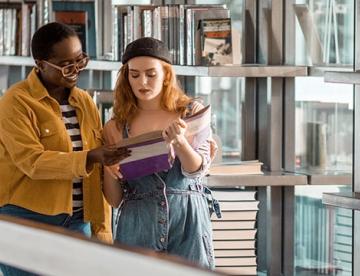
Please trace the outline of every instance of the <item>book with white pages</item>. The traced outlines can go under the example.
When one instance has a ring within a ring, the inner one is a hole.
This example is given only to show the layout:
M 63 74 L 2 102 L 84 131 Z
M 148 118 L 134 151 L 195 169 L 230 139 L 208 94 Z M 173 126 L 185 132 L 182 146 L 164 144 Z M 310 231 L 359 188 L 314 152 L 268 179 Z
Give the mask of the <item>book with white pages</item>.
M 259 160 L 252 160 L 250 161 L 243 161 L 228 163 L 224 163 L 214 164 L 210 167 L 209 171 L 209 175 L 217 176 L 228 175 L 262 175 L 261 167 L 263 163 L 258 161 Z
M 212 191 L 215 198 L 221 202 L 226 201 L 252 201 L 256 200 L 257 191 L 253 190 L 245 190 L 225 189 L 213 189 Z
M 170 147 L 164 139 L 162 135 L 162 130 L 158 130 L 136 136 L 123 139 L 115 145 L 119 147 L 125 147 L 131 150 L 131 155 L 120 162 L 120 171 L 124 178 L 124 180 L 130 180 L 170 169 L 172 165 L 170 155 Z M 184 118 L 184 120 L 187 124 L 187 129 L 185 135 L 194 149 L 196 148 L 204 142 L 211 134 L 210 122 L 211 116 L 210 114 L 211 110 L 209 105 L 189 116 Z

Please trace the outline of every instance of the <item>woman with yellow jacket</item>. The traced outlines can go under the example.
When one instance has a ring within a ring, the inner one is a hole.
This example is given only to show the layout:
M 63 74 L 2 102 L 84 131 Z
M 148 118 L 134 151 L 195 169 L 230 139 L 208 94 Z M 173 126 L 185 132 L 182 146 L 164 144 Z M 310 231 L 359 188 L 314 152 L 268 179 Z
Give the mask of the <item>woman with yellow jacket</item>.
M 81 43 L 76 33 L 68 26 L 58 23 L 49 23 L 36 31 L 32 39 L 31 48 L 36 65 L 26 79 L 10 87 L 0 101 L 0 214 L 10 215 L 58 226 L 82 233 L 87 236 L 95 236 L 102 241 L 111 242 L 111 210 L 103 196 L 100 180 L 101 164 L 111 165 L 130 155 L 127 149 L 110 146 L 102 146 L 102 128 L 98 110 L 88 94 L 76 86 L 80 71 L 86 68 L 89 58 L 82 50 Z M 23 275 L 19 271 L 2 265 L 3 275 Z

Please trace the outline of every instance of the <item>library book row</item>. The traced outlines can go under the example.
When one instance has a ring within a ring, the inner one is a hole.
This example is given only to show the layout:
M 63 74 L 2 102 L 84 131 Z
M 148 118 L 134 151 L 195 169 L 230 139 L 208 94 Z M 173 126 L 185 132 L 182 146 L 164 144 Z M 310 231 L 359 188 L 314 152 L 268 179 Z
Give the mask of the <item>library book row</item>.
M 55 21 L 70 25 L 78 34 L 84 49 L 92 59 L 103 59 L 115 61 L 120 60 L 127 44 L 140 37 L 149 36 L 163 41 L 168 47 L 172 56 L 172 64 L 185 65 L 201 65 L 206 66 L 230 64 L 241 64 L 240 40 L 238 32 L 231 27 L 231 21 L 230 12 L 226 5 L 219 4 L 207 5 L 133 5 L 129 6 L 123 5 L 111 5 L 111 13 L 105 10 L 100 14 L 96 1 L 19 0 L 12 2 L 0 2 L 0 56 L 29 56 L 31 37 L 38 28 L 45 23 Z M 105 20 L 109 22 L 107 15 L 111 16 L 110 24 L 106 24 Z M 105 35 L 105 31 L 111 35 Z

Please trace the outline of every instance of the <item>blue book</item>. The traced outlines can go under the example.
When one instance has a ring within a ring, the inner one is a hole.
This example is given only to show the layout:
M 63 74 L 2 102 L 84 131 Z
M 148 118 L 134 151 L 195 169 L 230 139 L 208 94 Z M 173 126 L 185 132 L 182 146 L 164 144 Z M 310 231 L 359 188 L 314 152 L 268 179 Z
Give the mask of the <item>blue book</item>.
M 85 11 L 87 14 L 87 40 L 88 44 L 87 49 L 83 49 L 83 51 L 87 51 L 87 54 L 92 58 L 97 58 L 96 39 L 96 26 L 95 3 L 94 1 L 89 2 L 68 1 L 52 1 L 52 8 L 53 12 L 64 11 Z

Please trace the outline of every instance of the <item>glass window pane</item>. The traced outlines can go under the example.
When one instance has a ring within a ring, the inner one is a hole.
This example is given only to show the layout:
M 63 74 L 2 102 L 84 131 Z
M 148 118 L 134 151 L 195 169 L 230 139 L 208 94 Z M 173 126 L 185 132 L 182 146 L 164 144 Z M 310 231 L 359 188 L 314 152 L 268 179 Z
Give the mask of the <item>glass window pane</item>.
M 295 139 L 296 169 L 322 172 L 325 171 L 344 171 L 351 172 L 352 166 L 352 152 L 353 90 L 353 86 L 348 84 L 341 84 L 325 83 L 322 77 L 298 77 L 295 81 L 296 115 L 295 120 L 295 126 L 296 132 Z
M 354 0 L 330 0 L 326 1 L 320 0 L 297 0 L 294 6 L 296 19 L 296 64 L 303 65 L 327 65 L 331 64 L 344 65 L 353 65 L 353 59 L 354 27 Z
M 212 126 L 214 134 L 220 139 L 222 152 L 222 161 L 241 160 L 241 139 L 242 127 L 241 120 L 243 95 L 244 91 L 245 78 L 235 78 L 223 77 L 219 78 L 213 77 L 200 77 L 196 79 L 196 96 L 203 98 L 206 104 L 211 104 L 212 112 Z
M 330 208 L 323 205 L 321 200 L 323 192 L 347 192 L 351 191 L 351 185 L 347 186 L 296 186 L 295 191 L 296 204 L 295 209 L 295 258 L 294 262 L 295 266 L 295 275 L 333 275 L 352 276 L 352 211 L 347 209 L 337 208 Z

